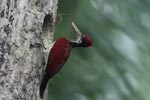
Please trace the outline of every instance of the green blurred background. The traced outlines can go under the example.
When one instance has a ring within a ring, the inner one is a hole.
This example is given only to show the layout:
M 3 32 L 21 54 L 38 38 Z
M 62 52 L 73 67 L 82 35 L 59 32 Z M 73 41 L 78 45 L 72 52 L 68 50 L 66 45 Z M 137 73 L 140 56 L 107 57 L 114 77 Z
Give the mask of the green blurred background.
M 87 48 L 78 48 L 73 50 L 71 56 L 67 62 L 61 70 L 54 78 L 49 81 L 49 96 L 48 100 L 150 100 L 150 42 L 150 0 L 59 0 L 58 9 L 58 23 L 56 26 L 55 39 L 62 37 L 66 37 L 69 39 L 75 39 L 75 34 L 70 24 L 73 20 L 77 24 L 81 31 L 89 34 L 93 41 L 93 47 Z

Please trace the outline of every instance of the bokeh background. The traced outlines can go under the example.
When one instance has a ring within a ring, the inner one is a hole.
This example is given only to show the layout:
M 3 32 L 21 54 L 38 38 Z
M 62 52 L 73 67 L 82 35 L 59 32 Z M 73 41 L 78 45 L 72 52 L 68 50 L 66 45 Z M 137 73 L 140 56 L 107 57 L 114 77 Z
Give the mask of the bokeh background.
M 67 62 L 61 70 L 54 78 L 49 81 L 49 96 L 48 100 L 150 100 L 150 36 L 150 0 L 59 0 L 58 9 L 58 15 L 55 34 L 55 39 L 62 37 L 66 37 L 69 39 L 75 39 L 75 33 L 72 28 L 70 23 L 73 21 L 77 24 L 81 31 L 89 34 L 93 41 L 93 47 L 87 48 L 77 48 L 73 50 L 71 56 Z

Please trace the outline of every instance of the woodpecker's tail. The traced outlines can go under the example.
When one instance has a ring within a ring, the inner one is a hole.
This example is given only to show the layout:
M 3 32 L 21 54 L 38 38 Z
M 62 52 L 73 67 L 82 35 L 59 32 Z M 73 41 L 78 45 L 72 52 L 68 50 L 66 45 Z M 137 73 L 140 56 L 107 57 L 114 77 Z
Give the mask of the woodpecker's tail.
M 49 79 L 49 75 L 45 74 L 42 80 L 40 87 L 39 94 L 41 99 L 43 99 L 45 89 L 47 85 Z

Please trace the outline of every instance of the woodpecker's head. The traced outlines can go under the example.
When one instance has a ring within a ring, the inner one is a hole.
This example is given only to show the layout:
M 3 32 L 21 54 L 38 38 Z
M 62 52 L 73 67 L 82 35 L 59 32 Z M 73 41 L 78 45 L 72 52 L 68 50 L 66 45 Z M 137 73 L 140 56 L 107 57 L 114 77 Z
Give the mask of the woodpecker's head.
M 92 46 L 92 41 L 90 37 L 89 36 L 89 35 L 81 33 L 77 26 L 73 23 L 75 22 L 72 22 L 72 25 L 74 29 L 77 34 L 77 40 L 76 41 L 72 41 L 81 47 L 88 47 Z
M 88 47 L 92 46 L 92 41 L 90 37 L 86 34 L 85 34 L 83 35 L 82 36 L 82 40 L 81 45 L 82 43 L 83 47 Z

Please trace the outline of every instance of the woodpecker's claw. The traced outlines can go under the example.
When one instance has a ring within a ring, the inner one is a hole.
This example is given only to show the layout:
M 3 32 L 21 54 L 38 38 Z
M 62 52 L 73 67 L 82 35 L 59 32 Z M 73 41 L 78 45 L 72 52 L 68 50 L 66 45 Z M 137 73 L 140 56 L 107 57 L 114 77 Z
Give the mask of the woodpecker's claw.
M 82 40 L 82 36 L 80 31 L 74 22 L 72 22 L 72 26 L 73 28 L 77 34 L 77 41 L 79 44 Z

